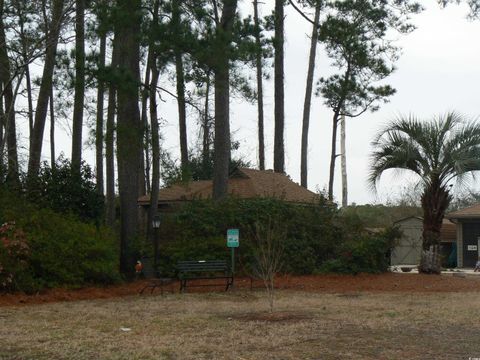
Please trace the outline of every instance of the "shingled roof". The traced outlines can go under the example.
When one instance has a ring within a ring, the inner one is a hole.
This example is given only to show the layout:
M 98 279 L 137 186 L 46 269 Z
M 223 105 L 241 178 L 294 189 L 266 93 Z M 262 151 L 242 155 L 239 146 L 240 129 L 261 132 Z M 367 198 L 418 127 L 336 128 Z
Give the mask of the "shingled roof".
M 474 205 L 460 210 L 449 213 L 446 217 L 453 220 L 458 219 L 480 219 L 480 203 L 478 203 Z
M 302 187 L 290 179 L 287 175 L 273 172 L 272 170 L 263 171 L 246 168 L 237 168 L 231 175 L 228 181 L 228 193 L 234 197 L 243 198 L 250 198 L 269 197 L 281 199 L 288 202 L 307 203 L 311 203 L 318 199 L 318 194 Z M 193 181 L 186 183 L 180 183 L 160 190 L 159 195 L 159 203 L 172 202 L 178 202 L 202 199 L 211 199 L 213 190 L 213 181 L 209 180 L 202 181 Z M 146 195 L 139 198 L 138 203 L 141 205 L 149 205 L 150 201 L 150 196 Z

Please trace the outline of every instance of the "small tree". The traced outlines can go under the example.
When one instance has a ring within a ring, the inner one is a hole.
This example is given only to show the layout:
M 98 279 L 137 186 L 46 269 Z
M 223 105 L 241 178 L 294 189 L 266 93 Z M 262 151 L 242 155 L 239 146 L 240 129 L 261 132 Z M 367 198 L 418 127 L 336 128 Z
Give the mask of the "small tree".
M 255 247 L 254 251 L 255 263 L 253 270 L 256 277 L 262 279 L 266 289 L 268 297 L 270 312 L 273 312 L 274 302 L 274 295 L 275 275 L 282 269 L 283 263 L 284 241 L 286 237 L 286 228 L 280 224 L 280 222 L 274 220 L 269 216 L 266 223 L 257 222 L 254 226 L 254 233 Z

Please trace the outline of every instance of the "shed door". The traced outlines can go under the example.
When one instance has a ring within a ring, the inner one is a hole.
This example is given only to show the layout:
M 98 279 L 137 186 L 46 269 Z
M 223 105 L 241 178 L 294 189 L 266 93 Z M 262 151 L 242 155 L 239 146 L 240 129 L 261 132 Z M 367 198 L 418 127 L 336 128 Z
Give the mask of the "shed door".
M 463 267 L 474 267 L 477 260 L 479 256 L 480 228 L 480 223 L 463 223 Z

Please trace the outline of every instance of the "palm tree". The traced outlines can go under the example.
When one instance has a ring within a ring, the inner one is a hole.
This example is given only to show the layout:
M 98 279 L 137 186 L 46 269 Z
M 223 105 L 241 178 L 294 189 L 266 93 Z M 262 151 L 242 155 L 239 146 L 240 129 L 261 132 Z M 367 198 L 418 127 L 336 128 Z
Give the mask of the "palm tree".
M 462 181 L 474 171 L 480 170 L 480 124 L 472 122 L 467 122 L 464 117 L 454 112 L 450 112 L 445 115 L 424 122 L 415 117 L 400 117 L 378 133 L 373 142 L 375 149 L 371 156 L 371 161 L 369 181 L 374 188 L 384 171 L 390 169 L 406 170 L 419 176 L 423 189 L 421 203 L 423 211 L 423 249 L 419 269 L 422 273 L 440 273 L 440 258 L 439 254 L 440 234 L 443 218 L 452 198 L 450 191 L 453 180 Z

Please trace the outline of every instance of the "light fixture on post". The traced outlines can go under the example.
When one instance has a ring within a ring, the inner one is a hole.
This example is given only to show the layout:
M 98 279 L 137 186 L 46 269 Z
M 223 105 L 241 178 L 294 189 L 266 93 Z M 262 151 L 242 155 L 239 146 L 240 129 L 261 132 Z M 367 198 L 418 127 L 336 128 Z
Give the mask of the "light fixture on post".
M 159 235 L 159 230 L 161 222 L 160 217 L 159 215 L 155 215 L 153 218 L 152 222 L 152 226 L 154 230 L 155 234 L 154 235 L 154 270 L 156 273 L 157 269 L 158 249 Z

